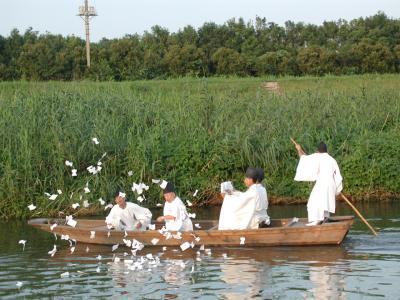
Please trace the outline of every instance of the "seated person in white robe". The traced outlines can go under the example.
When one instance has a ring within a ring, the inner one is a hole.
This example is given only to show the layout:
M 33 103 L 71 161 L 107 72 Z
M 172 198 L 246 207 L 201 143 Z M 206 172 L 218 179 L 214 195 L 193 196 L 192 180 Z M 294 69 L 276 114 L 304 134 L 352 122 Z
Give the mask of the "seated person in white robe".
M 193 231 L 193 225 L 190 219 L 185 206 L 181 200 L 177 195 L 176 197 L 174 186 L 168 182 L 163 191 L 165 201 L 163 213 L 163 216 L 158 217 L 156 221 L 160 222 L 164 221 L 167 231 Z
M 140 206 L 136 204 L 130 202 L 126 202 L 125 194 L 118 191 L 115 195 L 115 199 L 116 205 L 113 206 L 109 214 L 106 218 L 107 225 L 111 226 L 117 230 L 146 230 L 147 226 L 151 223 L 152 214 L 149 209 Z
M 269 227 L 270 223 L 270 218 L 267 213 L 268 205 L 268 200 L 267 193 L 266 189 L 262 183 L 264 179 L 264 172 L 262 168 L 257 168 L 257 180 L 256 185 L 258 190 L 259 196 L 257 198 L 255 212 L 253 218 L 254 225 L 251 227 L 255 227 L 258 223 L 258 227 L 261 228 Z
M 236 230 L 253 229 L 258 228 L 259 224 L 255 220 L 254 216 L 257 204 L 261 202 L 259 189 L 257 185 L 258 174 L 256 168 L 248 168 L 244 180 L 246 187 L 248 188 L 246 192 L 241 192 L 234 190 L 224 190 L 224 184 L 221 185 L 221 194 L 224 199 L 221 209 L 218 227 L 219 230 Z
M 316 181 L 309 198 L 307 205 L 308 217 L 308 226 L 317 225 L 321 223 L 329 217 L 329 213 L 335 213 L 336 196 L 342 191 L 342 177 L 336 160 L 327 153 L 327 145 L 323 142 L 321 142 L 316 153 L 309 155 L 305 155 L 305 153 L 299 144 L 295 145 L 297 151 L 300 158 L 296 173 L 294 180 L 299 181 Z

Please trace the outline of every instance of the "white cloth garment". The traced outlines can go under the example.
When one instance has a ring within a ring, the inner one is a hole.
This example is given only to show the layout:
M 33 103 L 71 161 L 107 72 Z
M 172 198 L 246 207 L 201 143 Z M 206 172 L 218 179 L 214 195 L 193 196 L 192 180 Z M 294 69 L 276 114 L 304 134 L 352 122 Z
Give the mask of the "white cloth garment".
M 268 205 L 268 201 L 267 192 L 265 188 L 262 184 L 255 184 L 257 188 L 258 195 L 256 198 L 256 205 L 251 228 L 258 228 L 258 226 L 261 222 L 265 222 L 268 226 L 270 223 L 270 218 L 267 213 Z
M 175 220 L 165 220 L 166 229 L 170 231 L 193 231 L 193 226 L 192 222 L 189 217 L 185 206 L 179 197 L 177 197 L 171 202 L 165 202 L 163 213 L 164 213 L 164 216 L 170 215 L 175 217 Z
M 315 181 L 315 184 L 311 193 L 307 204 L 308 216 L 309 222 L 314 222 L 321 221 L 330 213 L 335 213 L 336 196 L 343 190 L 342 182 L 343 178 L 342 177 L 336 160 L 327 153 L 315 153 L 310 155 L 301 155 L 298 166 L 297 165 L 296 175 L 294 180 L 299 181 Z
M 252 184 L 246 192 L 240 192 L 236 191 L 231 194 L 226 194 L 221 208 L 219 222 L 218 226 L 218 230 L 238 230 L 258 228 L 258 224 L 259 223 L 255 224 L 253 219 L 256 207 L 257 200 L 259 197 L 259 192 L 256 184 Z
M 151 222 L 152 214 L 149 209 L 140 206 L 136 204 L 130 202 L 126 202 L 126 207 L 123 209 L 117 205 L 113 206 L 109 214 L 106 218 L 106 223 L 112 225 L 115 229 L 120 230 L 145 230 L 150 223 Z M 139 221 L 143 226 L 139 229 L 135 228 Z

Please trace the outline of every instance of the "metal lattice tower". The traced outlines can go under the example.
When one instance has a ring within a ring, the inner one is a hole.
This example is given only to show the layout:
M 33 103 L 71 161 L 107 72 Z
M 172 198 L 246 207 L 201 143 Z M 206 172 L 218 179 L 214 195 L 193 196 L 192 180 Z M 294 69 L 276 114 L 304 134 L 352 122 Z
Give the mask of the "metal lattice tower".
M 85 24 L 86 40 L 86 52 L 87 62 L 87 66 L 89 69 L 91 64 L 90 59 L 90 32 L 89 23 L 92 17 L 97 16 L 96 10 L 93 6 L 89 6 L 88 1 L 89 0 L 85 0 L 84 6 L 80 6 L 79 8 L 79 12 L 78 16 L 79 16 L 83 19 Z

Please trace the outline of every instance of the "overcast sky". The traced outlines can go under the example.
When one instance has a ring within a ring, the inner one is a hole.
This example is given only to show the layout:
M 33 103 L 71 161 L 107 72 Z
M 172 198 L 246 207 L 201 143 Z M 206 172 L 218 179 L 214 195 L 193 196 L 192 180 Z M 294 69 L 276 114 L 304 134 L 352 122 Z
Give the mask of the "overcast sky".
M 89 4 L 94 6 L 99 14 L 91 22 L 91 41 L 97 41 L 104 37 L 109 38 L 121 37 L 127 34 L 142 33 L 146 30 L 150 30 L 153 25 L 160 25 L 174 32 L 187 25 L 192 25 L 197 28 L 205 22 L 211 21 L 221 24 L 231 18 L 243 17 L 247 21 L 253 19 L 257 16 L 264 17 L 269 21 L 283 25 L 286 20 L 299 21 L 316 24 L 320 24 L 325 20 L 351 19 L 369 16 L 381 11 L 393 18 L 400 18 L 400 0 L 268 0 L 89 0 Z M 49 32 L 54 34 L 75 35 L 84 38 L 84 31 L 83 22 L 77 15 L 78 7 L 83 4 L 84 0 L 0 0 L 0 35 L 8 36 L 12 29 L 16 28 L 23 32 L 30 27 L 41 33 Z

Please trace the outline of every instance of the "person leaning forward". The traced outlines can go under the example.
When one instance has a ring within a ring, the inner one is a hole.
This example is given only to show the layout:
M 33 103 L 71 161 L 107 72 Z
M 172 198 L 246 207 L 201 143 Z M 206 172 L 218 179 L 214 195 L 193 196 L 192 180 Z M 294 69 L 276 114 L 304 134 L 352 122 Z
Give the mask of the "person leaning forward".
M 166 229 L 170 231 L 193 231 L 193 225 L 190 219 L 185 206 L 179 197 L 176 195 L 174 187 L 172 183 L 168 182 L 166 186 L 163 191 L 163 194 L 165 201 L 163 212 L 163 216 L 158 217 L 157 220 L 159 222 L 165 222 Z
M 106 218 L 106 223 L 111 226 L 118 230 L 146 230 L 151 221 L 152 215 L 149 209 L 140 206 L 131 202 L 127 202 L 124 193 L 117 191 L 115 194 L 115 201 L 116 205 L 114 205 L 109 214 Z

